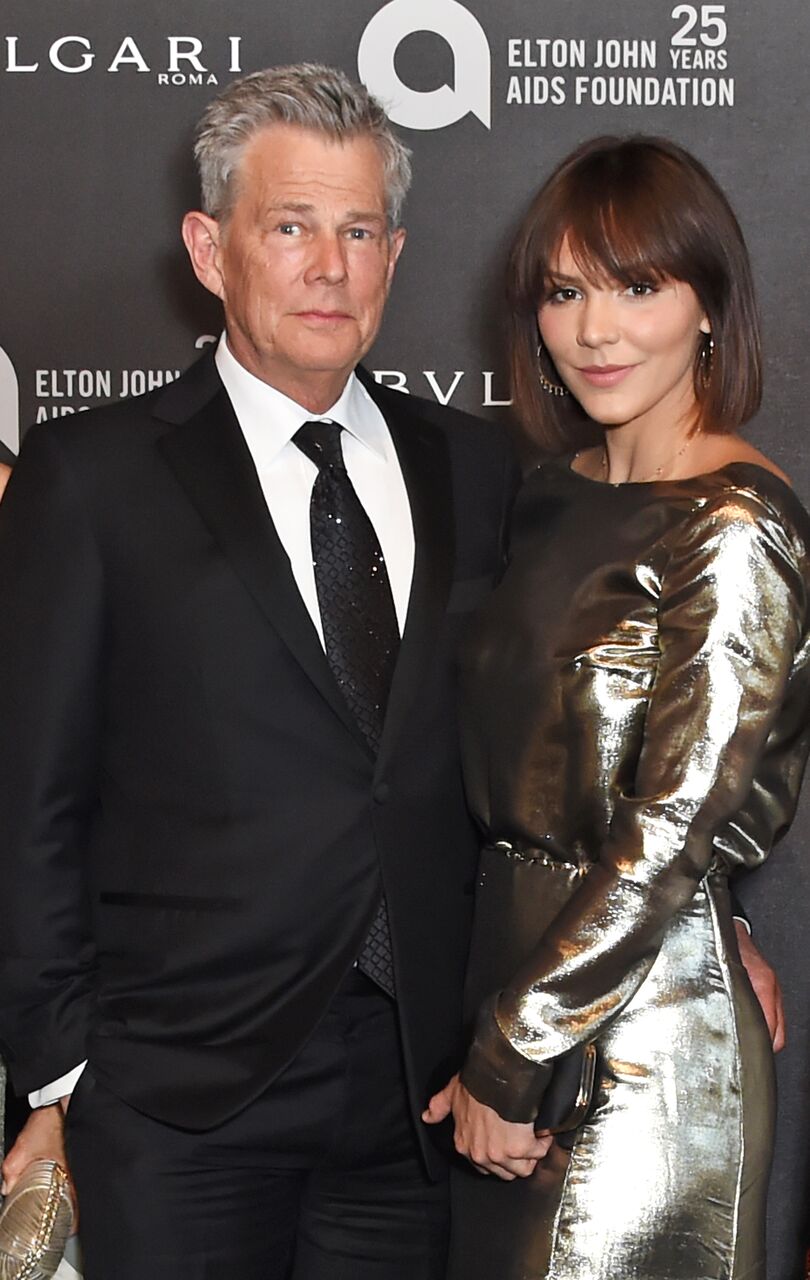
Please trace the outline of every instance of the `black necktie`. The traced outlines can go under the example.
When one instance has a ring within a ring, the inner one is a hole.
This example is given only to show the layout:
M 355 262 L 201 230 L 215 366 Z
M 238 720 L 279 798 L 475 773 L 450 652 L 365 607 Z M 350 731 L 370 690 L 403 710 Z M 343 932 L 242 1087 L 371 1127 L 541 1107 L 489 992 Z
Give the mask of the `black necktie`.
M 378 751 L 399 643 L 399 630 L 386 566 L 378 538 L 346 471 L 341 444 L 342 427 L 334 422 L 307 421 L 294 436 L 294 443 L 319 467 L 309 506 L 313 563 L 327 659 L 343 695 L 371 748 Z M 381 896 L 374 922 L 357 958 L 360 969 L 390 995 L 395 994 L 392 950 L 385 899 Z

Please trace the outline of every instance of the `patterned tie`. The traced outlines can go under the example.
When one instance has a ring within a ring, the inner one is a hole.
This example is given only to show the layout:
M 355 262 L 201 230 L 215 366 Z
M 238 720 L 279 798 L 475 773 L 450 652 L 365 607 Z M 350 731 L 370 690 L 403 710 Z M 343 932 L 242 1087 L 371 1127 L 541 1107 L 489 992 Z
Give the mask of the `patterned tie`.
M 386 566 L 377 536 L 346 471 L 341 444 L 342 426 L 333 422 L 309 421 L 296 432 L 293 442 L 319 467 L 311 496 L 310 519 L 313 563 L 327 659 L 343 695 L 371 748 L 377 752 L 382 734 L 387 701 L 399 646 L 399 630 Z M 380 900 L 372 927 L 357 959 L 361 970 L 391 996 L 395 995 L 393 960 L 385 897 Z

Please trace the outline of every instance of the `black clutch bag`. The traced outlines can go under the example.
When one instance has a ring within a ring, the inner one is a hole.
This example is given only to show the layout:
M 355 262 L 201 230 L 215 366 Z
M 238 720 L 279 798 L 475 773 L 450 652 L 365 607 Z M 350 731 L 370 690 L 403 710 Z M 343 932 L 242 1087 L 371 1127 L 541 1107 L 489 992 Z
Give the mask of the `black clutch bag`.
M 597 1064 L 597 1050 L 595 1044 L 589 1043 L 584 1046 L 578 1046 L 555 1060 L 552 1077 L 543 1097 L 535 1125 L 536 1132 L 547 1130 L 557 1134 L 576 1129 L 587 1117 L 593 1101 Z
M 73 1209 L 67 1174 L 57 1162 L 42 1159 L 31 1162 L 5 1199 L 0 1217 L 0 1280 L 50 1280 L 58 1267 L 73 1226 Z

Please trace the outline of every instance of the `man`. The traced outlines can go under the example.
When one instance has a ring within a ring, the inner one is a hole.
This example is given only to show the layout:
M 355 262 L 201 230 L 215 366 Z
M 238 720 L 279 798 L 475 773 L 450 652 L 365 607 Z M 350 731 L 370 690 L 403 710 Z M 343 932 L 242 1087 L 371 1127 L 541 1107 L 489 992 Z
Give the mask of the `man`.
M 404 239 L 398 211 L 408 183 L 408 160 L 378 105 L 337 71 L 302 66 L 259 73 L 235 83 L 206 112 L 197 140 L 205 210 L 187 215 L 183 234 L 197 278 L 223 301 L 226 333 L 217 350 L 160 393 L 30 431 L 0 516 L 0 651 L 11 679 L 1 724 L 0 810 L 6 817 L 0 1028 L 16 1085 L 44 1103 L 75 1090 L 67 1112 L 69 1157 L 80 1197 L 87 1280 L 144 1279 L 434 1280 L 442 1275 L 446 1220 L 443 1163 L 418 1115 L 457 1061 L 462 976 L 477 845 L 463 804 L 454 719 L 452 650 L 460 626 L 497 576 L 515 469 L 495 428 L 374 386 L 354 370 L 374 339 Z
M 446 1077 L 457 1048 L 461 985 L 476 849 L 462 794 L 453 710 L 452 637 L 496 577 L 514 472 L 507 447 L 493 427 L 376 387 L 355 368 L 375 338 L 404 238 L 398 213 L 409 179 L 408 156 L 368 93 L 327 68 L 297 67 L 245 76 L 208 109 L 197 139 L 205 210 L 187 215 L 182 233 L 197 277 L 223 301 L 226 334 L 217 350 L 160 393 L 30 430 L 0 514 L 0 654 L 11 678 L 1 730 L 4 840 L 2 1047 L 16 1085 L 45 1103 L 76 1088 L 67 1113 L 68 1153 L 81 1205 L 87 1280 L 253 1278 L 420 1280 L 442 1276 L 446 1219 L 442 1162 L 418 1113 Z

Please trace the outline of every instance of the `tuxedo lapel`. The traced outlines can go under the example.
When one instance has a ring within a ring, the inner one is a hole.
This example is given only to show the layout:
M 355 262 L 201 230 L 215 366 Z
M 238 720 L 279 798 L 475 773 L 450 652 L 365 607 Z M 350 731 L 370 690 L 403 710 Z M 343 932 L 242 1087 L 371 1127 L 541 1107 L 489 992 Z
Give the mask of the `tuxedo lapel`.
M 156 403 L 155 416 L 174 425 L 157 443 L 165 459 L 232 566 L 262 611 L 307 675 L 366 752 L 368 746 L 335 681 L 319 639 L 294 580 L 288 558 L 269 515 L 253 461 L 230 402 L 211 361 L 203 360 L 178 382 L 173 384 Z
M 370 391 L 382 409 L 396 448 L 408 495 L 415 536 L 415 562 L 407 615 L 389 700 L 377 767 L 384 769 L 419 692 L 424 670 L 434 649 L 447 601 L 453 566 L 452 480 L 446 442 L 440 431 L 427 425 L 409 409 L 408 396 L 393 392 L 383 398 Z

